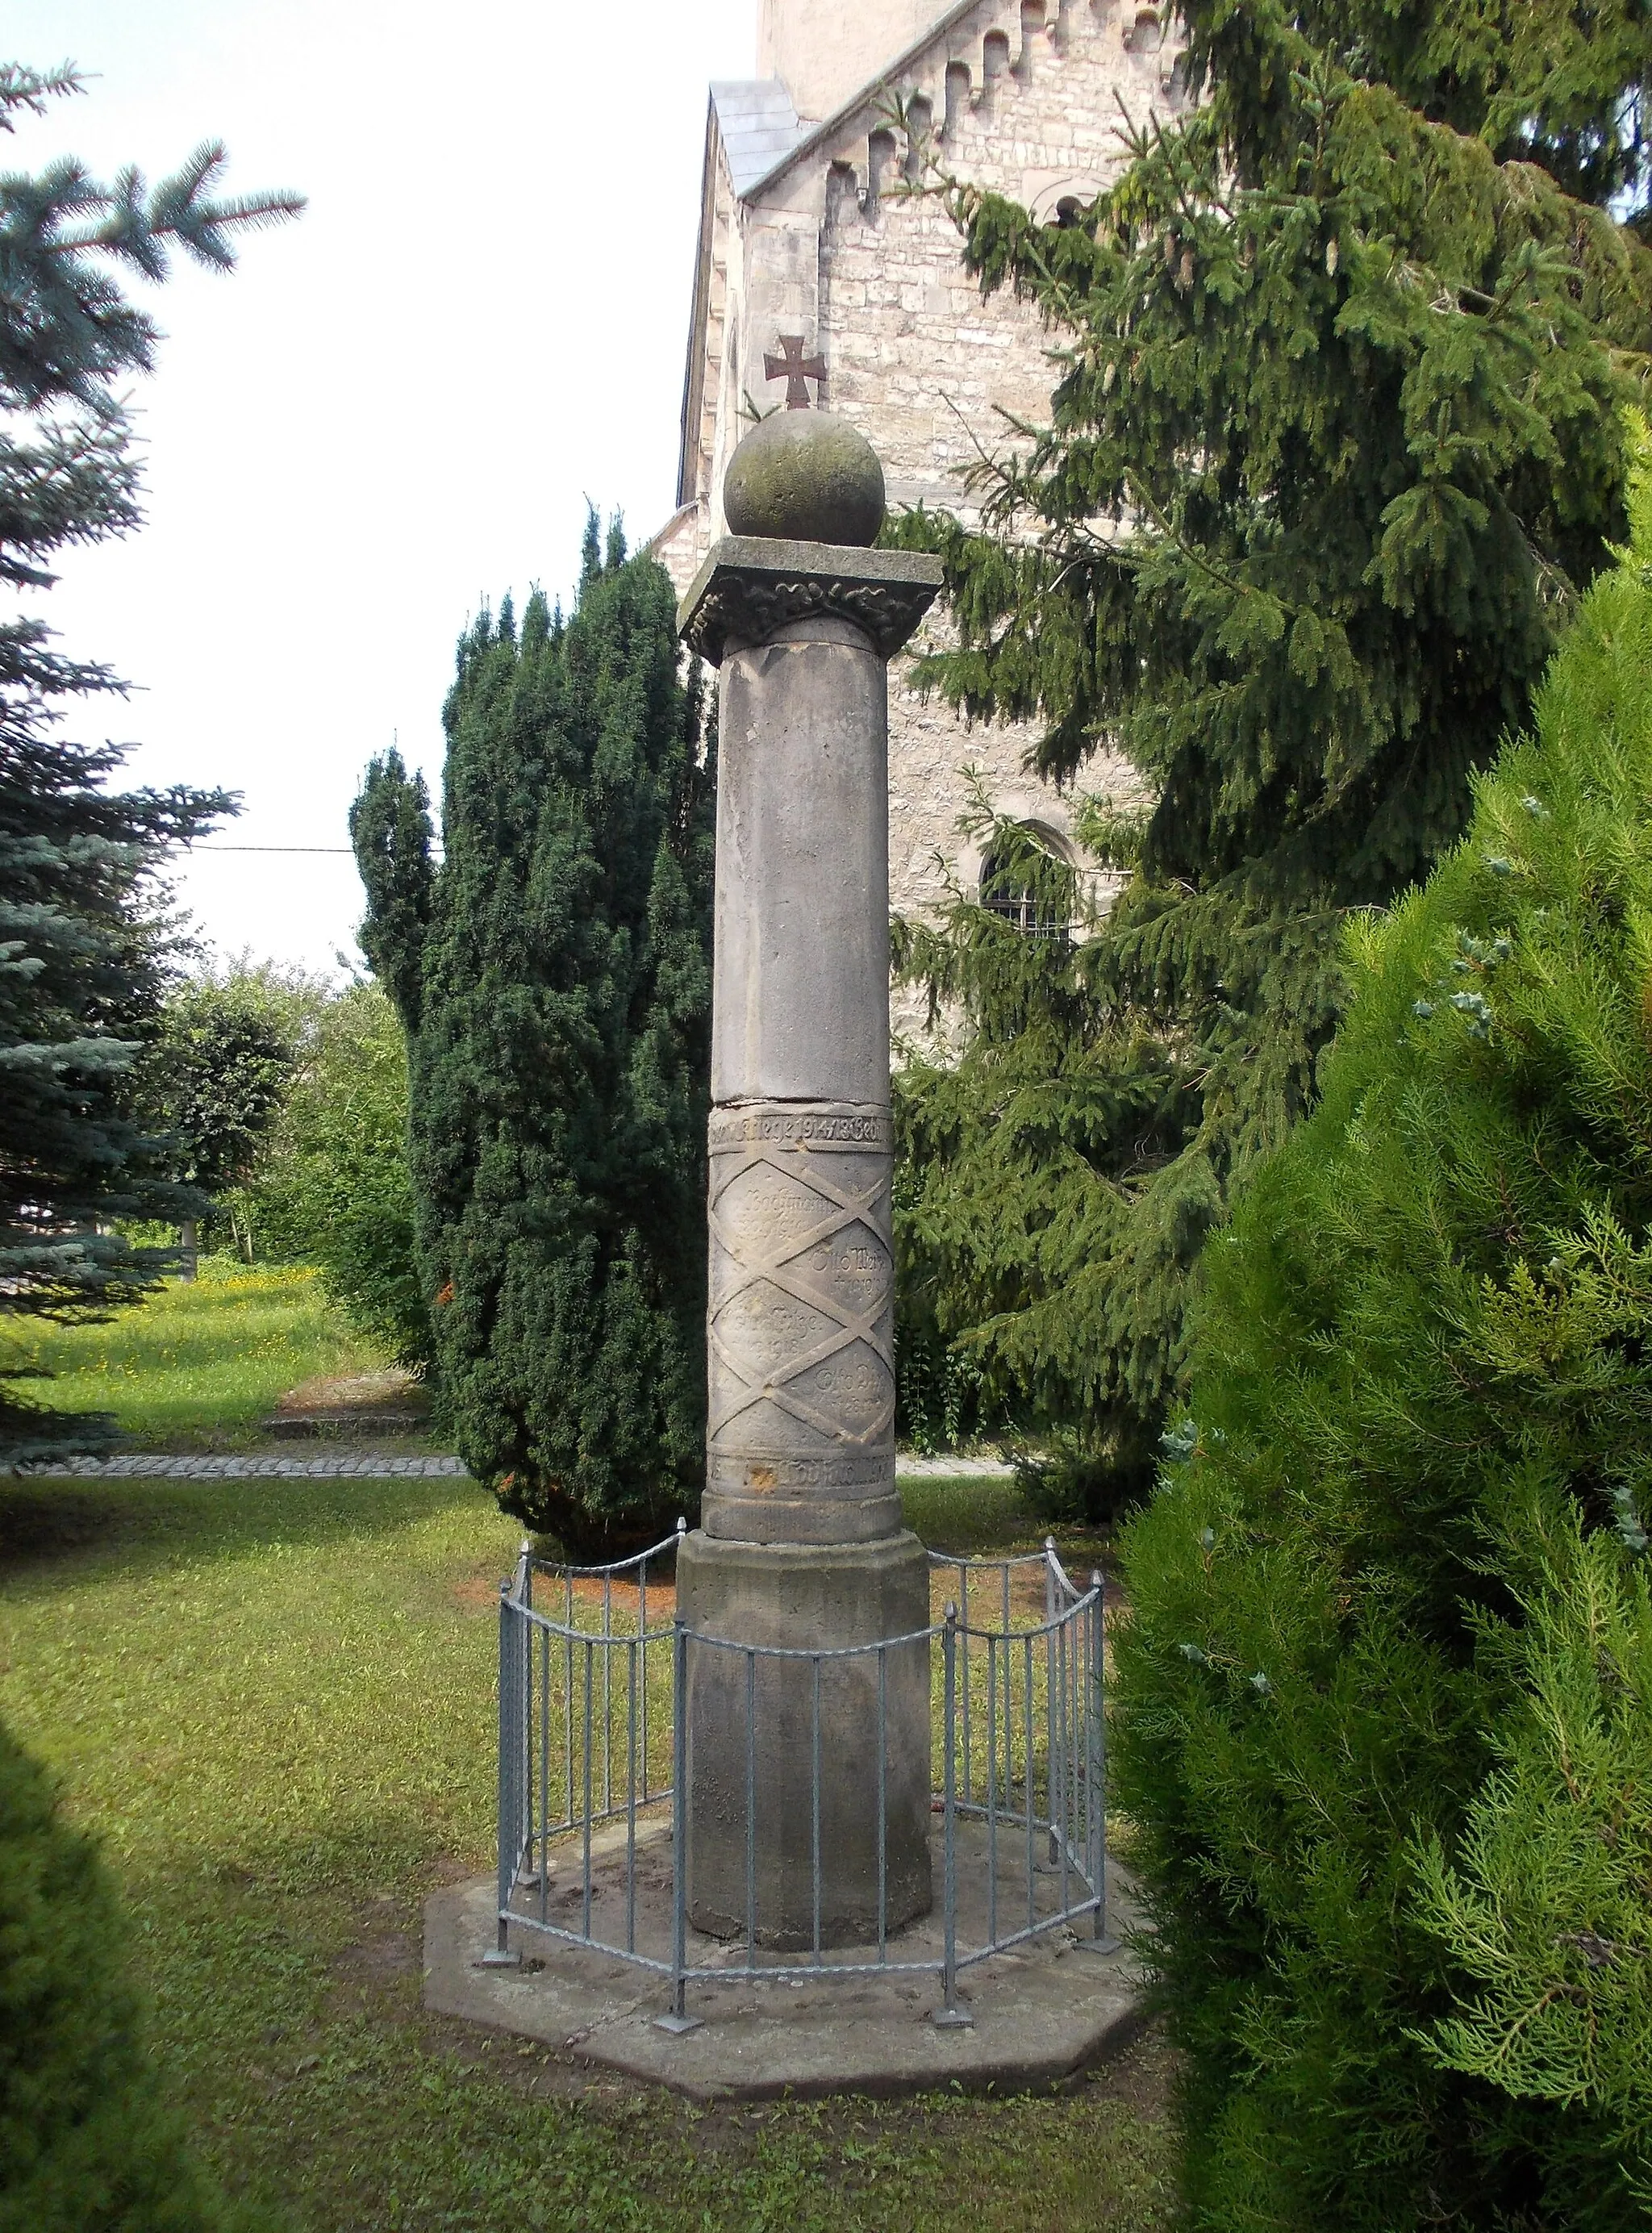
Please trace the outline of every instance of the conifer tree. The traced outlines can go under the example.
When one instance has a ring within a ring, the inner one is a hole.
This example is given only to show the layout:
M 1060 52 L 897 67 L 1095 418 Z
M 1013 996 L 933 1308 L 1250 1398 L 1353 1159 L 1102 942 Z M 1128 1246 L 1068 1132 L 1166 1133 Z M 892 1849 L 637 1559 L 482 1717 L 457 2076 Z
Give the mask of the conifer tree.
M 935 920 L 897 921 L 892 947 L 897 976 L 927 986 L 932 1037 L 907 1049 L 894 1081 L 900 1165 L 894 1207 L 899 1271 L 897 1357 L 945 1355 L 979 1374 L 977 1411 L 1037 1443 L 1040 1457 L 1024 1462 L 1024 1481 L 1052 1517 L 1101 1516 L 1150 1478 L 1157 1436 L 1136 1423 L 1153 1416 L 1158 1387 L 1130 1384 L 1141 1358 L 1112 1276 L 1132 1178 L 1174 1151 L 1196 1120 L 1196 1093 L 1187 1061 L 1140 1028 L 1126 1039 L 1112 1006 L 1091 980 L 1101 923 L 1077 875 L 1023 827 L 995 814 L 978 782 L 963 830 L 1026 902 L 1033 934 L 952 884 Z M 1167 1235 L 1157 1273 L 1179 1290 L 1183 1255 Z
M 705 1131 L 708 1090 L 713 765 L 700 733 L 699 688 L 679 680 L 673 594 L 663 569 L 626 553 L 616 525 L 603 553 L 592 518 L 576 610 L 566 622 L 536 592 L 517 626 L 509 599 L 465 635 L 447 708 L 440 868 L 433 868 L 423 790 L 392 754 L 371 766 L 351 824 L 368 901 L 362 948 L 398 1004 L 408 1037 L 414 1227 L 440 1389 L 465 1461 L 515 1514 L 573 1542 L 614 1540 L 693 1506 L 704 1469 Z
M 1478 780 L 1471 830 L 1417 894 L 1350 928 L 1348 1017 L 1322 1068 L 1324 1100 L 1285 1147 L 1239 1188 L 1231 1228 L 1209 1246 L 1193 1346 L 1191 1396 L 1160 1491 L 1123 1539 L 1130 1616 L 1120 1630 L 1110 1760 L 1159 1930 L 1149 1949 L 1184 2055 L 1189 2223 L 1214 2229 L 1451 2227 L 1615 2233 L 1645 2225 L 1652 2172 L 1652 1599 L 1648 1588 L 1652 1364 L 1652 488 L 1641 487 L 1633 550 L 1590 590 L 1535 700 L 1536 730 Z
M 121 1217 L 179 1222 L 204 1207 L 199 1193 L 177 1185 L 133 1109 L 129 1070 L 153 1022 L 170 968 L 154 879 L 171 846 L 206 829 L 235 804 L 224 791 L 112 790 L 120 750 L 65 739 L 58 727 L 73 700 L 103 698 L 121 687 L 106 667 L 62 657 L 38 618 L 0 618 L 0 1314 L 67 1316 L 133 1299 L 154 1282 L 159 1263 L 105 1228 Z M 302 204 L 289 194 L 218 199 L 224 150 L 209 145 L 151 192 L 134 169 L 101 185 L 71 159 L 0 181 L 0 583 L 16 590 L 49 588 L 55 552 L 126 532 L 140 522 L 138 472 L 120 395 L 123 382 L 152 367 L 159 329 L 120 290 L 124 276 L 164 280 L 174 247 L 211 269 L 231 268 L 235 232 L 292 214 Z M 42 74 L 0 64 L 0 131 L 81 88 L 72 68 Z M 68 1429 L 3 1391 L 14 1377 L 0 1364 L 0 1438 L 11 1455 Z
M 1461 832 L 1473 773 L 1521 721 L 1560 626 L 1621 531 L 1624 458 L 1616 411 L 1648 345 L 1651 257 L 1607 205 L 1644 193 L 1642 89 L 1652 36 L 1639 0 L 1480 6 L 1467 0 L 1188 0 L 1189 81 L 1201 105 L 1135 136 L 1119 179 L 1070 223 L 1041 225 L 995 194 L 933 177 L 964 232 L 966 261 L 985 290 L 1011 288 L 1045 317 L 1060 374 L 1049 416 L 975 474 L 979 524 L 916 512 L 896 532 L 943 554 L 957 641 L 927 674 L 970 717 L 1040 719 L 1042 771 L 1076 783 L 1103 739 L 1141 771 L 1152 804 L 1140 824 L 1118 815 L 1102 848 L 1128 882 L 1082 960 L 1094 1054 L 1065 1100 L 1053 1071 L 1042 1136 L 1064 1130 L 1094 1171 L 1080 1352 L 1110 1360 L 1068 1400 L 1088 1433 L 1125 1451 L 1149 1442 L 1180 1370 L 1189 1271 L 1235 1177 L 1301 1116 L 1337 1005 L 1339 929 L 1350 909 L 1388 902 Z M 966 1324 L 976 1290 L 994 1292 L 990 1341 L 1027 1381 L 1059 1382 L 1039 1130 L 1018 1158 L 984 1120 L 928 1181 L 930 1213 L 976 1260 L 913 1262 Z M 928 1077 L 914 1083 L 939 1106 L 953 1089 Z

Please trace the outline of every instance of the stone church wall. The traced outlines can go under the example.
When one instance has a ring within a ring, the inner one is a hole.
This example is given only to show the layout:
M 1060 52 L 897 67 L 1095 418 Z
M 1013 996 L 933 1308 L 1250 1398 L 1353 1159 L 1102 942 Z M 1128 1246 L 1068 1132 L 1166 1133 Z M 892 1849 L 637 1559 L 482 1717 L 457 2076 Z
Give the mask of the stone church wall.
M 888 114 L 891 92 L 916 103 L 946 168 L 1055 218 L 1063 199 L 1089 199 L 1123 163 L 1120 108 L 1139 121 L 1180 103 L 1173 56 L 1151 12 L 1095 0 L 984 0 L 937 29 L 929 43 L 823 133 L 748 203 L 733 199 L 720 179 L 703 250 L 710 257 L 704 416 L 696 497 L 660 539 L 660 554 L 685 586 L 719 525 L 721 469 L 746 426 L 745 397 L 768 408 L 784 394 L 752 377 L 783 331 L 798 332 L 827 364 L 819 401 L 863 431 L 882 459 L 892 507 L 923 501 L 972 514 L 959 469 L 1013 439 L 1003 414 L 1041 420 L 1059 373 L 1036 313 L 1004 293 L 985 300 L 961 266 L 959 234 L 939 200 L 890 198 L 915 153 Z M 946 863 L 967 892 L 979 882 L 980 856 L 957 830 L 966 800 L 964 765 L 977 766 L 997 810 L 1037 826 L 1070 854 L 1069 803 L 1024 769 L 1036 732 L 998 725 L 966 730 L 938 700 L 924 703 L 909 686 L 909 665 L 892 673 L 890 713 L 891 899 L 898 911 L 923 911 L 942 895 Z M 1127 799 L 1138 787 L 1128 766 L 1102 753 L 1083 771 L 1083 787 Z M 914 1028 L 916 1013 L 897 1003 L 897 1026 Z

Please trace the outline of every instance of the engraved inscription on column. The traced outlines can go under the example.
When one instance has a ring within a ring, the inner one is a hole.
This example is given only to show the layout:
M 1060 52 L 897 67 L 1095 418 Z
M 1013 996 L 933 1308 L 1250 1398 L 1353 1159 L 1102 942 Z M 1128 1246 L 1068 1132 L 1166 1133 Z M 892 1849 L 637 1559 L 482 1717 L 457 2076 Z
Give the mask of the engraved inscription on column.
M 764 1103 L 718 1110 L 710 1126 L 709 1451 L 712 1480 L 781 1489 L 877 1482 L 888 1477 L 894 1415 L 891 1220 L 892 1126 L 888 1110 L 854 1106 Z

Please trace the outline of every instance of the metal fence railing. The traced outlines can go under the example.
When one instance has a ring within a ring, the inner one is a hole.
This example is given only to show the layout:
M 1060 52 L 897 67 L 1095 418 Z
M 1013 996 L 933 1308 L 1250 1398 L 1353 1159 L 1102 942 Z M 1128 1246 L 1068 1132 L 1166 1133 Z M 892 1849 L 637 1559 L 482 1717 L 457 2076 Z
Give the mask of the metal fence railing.
M 527 1544 L 500 1595 L 498 1946 L 487 1961 L 515 1964 L 506 1940 L 512 1926 L 543 1941 L 584 1947 L 657 1976 L 669 1995 L 667 2028 L 692 2028 L 687 1991 L 759 1976 L 774 1981 L 899 1972 L 934 1974 L 942 1989 L 937 2024 L 968 2024 L 957 1992 L 959 1973 L 999 1952 L 1060 1927 L 1100 1951 L 1115 1950 L 1107 1925 L 1102 1582 L 1073 1583 L 1048 1540 L 1041 1553 L 989 1561 L 930 1555 L 931 1575 L 947 1593 L 942 1618 L 911 1636 L 829 1651 L 742 1644 L 695 1632 L 678 1618 L 667 1574 L 684 1528 L 677 1533 L 625 1562 L 582 1568 L 536 1561 Z M 693 1950 L 686 1855 L 690 1760 L 685 1706 L 699 1653 L 744 1657 L 745 1781 L 744 1922 L 732 1942 Z M 876 1912 L 856 1943 L 823 1943 L 822 1686 L 852 1678 L 875 1695 L 876 1757 Z M 929 1924 L 903 1933 L 888 1929 L 886 1703 L 890 1655 L 920 1647 L 929 1651 L 932 1755 L 940 1770 L 932 1800 L 934 1904 Z M 789 1697 L 808 1699 L 813 1929 L 779 1944 L 765 1915 L 756 1861 L 760 1702 L 783 1676 Z

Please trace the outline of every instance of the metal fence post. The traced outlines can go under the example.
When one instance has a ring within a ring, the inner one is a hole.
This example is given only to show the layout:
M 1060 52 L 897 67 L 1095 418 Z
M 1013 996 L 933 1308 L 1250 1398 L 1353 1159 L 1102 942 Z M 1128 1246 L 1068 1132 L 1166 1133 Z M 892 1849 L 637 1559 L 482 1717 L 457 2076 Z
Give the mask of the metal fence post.
M 745 1653 L 745 1961 L 748 1970 L 755 1969 L 758 1940 L 756 1845 L 757 1773 L 756 1761 L 756 1650 L 748 1646 Z
M 1046 1748 L 1046 1791 L 1050 1826 L 1048 1858 L 1052 1869 L 1060 1863 L 1060 1830 L 1064 1804 L 1065 1764 L 1062 1757 L 1057 1709 L 1057 1643 L 1055 1624 L 1058 1611 L 1056 1546 L 1053 1536 L 1044 1538 L 1045 1661 L 1045 1705 L 1044 1716 Z
M 515 1683 L 512 1622 L 520 1618 L 511 1602 L 511 1582 L 501 1582 L 499 1592 L 498 1858 L 498 1912 L 496 1944 L 479 1957 L 478 1966 L 491 1968 L 519 1967 L 519 1957 L 509 1951 L 507 1914 L 519 1855 L 515 1844 L 519 1813 L 517 1787 L 520 1773 L 516 1724 L 519 1715 L 519 1691 Z
M 686 1844 L 687 1807 L 687 1657 L 688 1632 L 680 1608 L 673 1621 L 673 1996 L 671 2010 L 655 2019 L 656 2028 L 679 2035 L 699 2028 L 703 2019 L 688 2015 L 686 2008 Z
M 972 2017 L 957 2002 L 956 1888 L 957 1664 L 958 1605 L 950 1601 L 946 1605 L 943 1638 L 945 1712 L 943 1758 L 944 1930 L 943 2007 L 934 2014 L 933 2023 L 943 2029 L 972 2028 Z
M 1117 1953 L 1121 1943 L 1108 1930 L 1107 1911 L 1105 1829 L 1105 1750 L 1103 1667 L 1104 1608 L 1102 1576 L 1095 1569 L 1090 1575 L 1092 1602 L 1088 1620 L 1089 1659 L 1086 1737 L 1087 1774 L 1089 1785 L 1089 1855 L 1091 1885 L 1095 1900 L 1092 1937 L 1078 1943 L 1101 1956 Z

